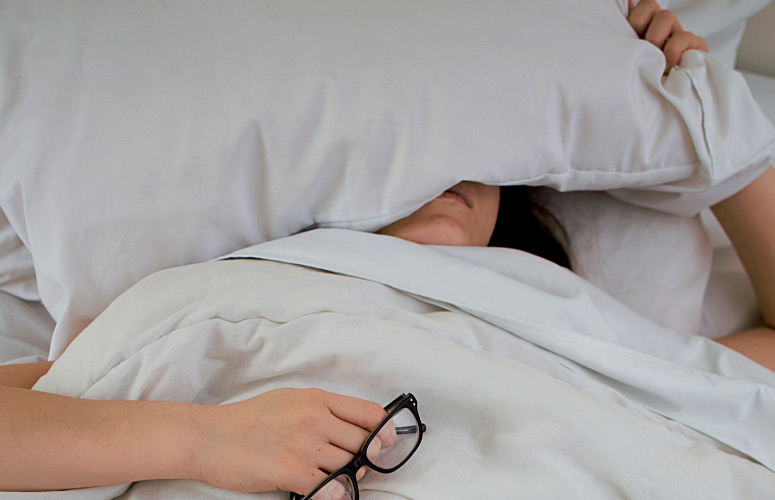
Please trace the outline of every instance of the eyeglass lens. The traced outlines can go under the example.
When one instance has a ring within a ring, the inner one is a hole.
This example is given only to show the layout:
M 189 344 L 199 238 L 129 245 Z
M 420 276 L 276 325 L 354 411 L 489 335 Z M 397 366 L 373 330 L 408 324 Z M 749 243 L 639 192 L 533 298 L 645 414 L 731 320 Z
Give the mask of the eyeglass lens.
M 385 469 L 390 469 L 399 465 L 411 454 L 420 438 L 419 425 L 411 409 L 405 408 L 395 414 L 379 431 L 367 449 L 367 456 L 372 463 L 378 467 Z
M 343 473 L 333 477 L 318 491 L 313 494 L 310 498 L 310 500 L 351 500 L 355 498 L 355 488 L 349 476 Z
M 391 469 L 402 463 L 411 454 L 420 438 L 419 425 L 413 413 L 408 408 L 404 408 L 395 414 L 378 432 L 367 448 L 366 455 L 374 465 L 384 469 Z M 309 500 L 351 500 L 355 498 L 355 486 L 347 474 L 341 473 L 329 479 L 317 492 L 311 496 Z

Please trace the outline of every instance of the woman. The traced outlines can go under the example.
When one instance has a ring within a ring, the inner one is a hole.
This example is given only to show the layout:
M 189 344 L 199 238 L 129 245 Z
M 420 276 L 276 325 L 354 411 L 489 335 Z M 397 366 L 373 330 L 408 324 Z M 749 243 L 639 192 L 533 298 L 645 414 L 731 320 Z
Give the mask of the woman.
M 30 391 L 31 386 L 47 371 L 51 363 L 0 367 L 0 442 L 4 452 L 0 456 L 0 490 L 51 490 L 120 483 L 161 478 L 195 479 L 236 491 L 311 491 L 327 474 L 349 461 L 385 413 L 377 403 L 315 390 L 278 389 L 239 403 L 215 406 L 168 402 L 128 401 L 92 401 Z M 501 207 L 501 188 L 466 182 L 452 188 L 408 217 L 384 228 L 379 232 L 421 243 L 487 245 L 496 229 L 499 210 L 503 219 L 507 215 Z M 770 249 L 775 248 L 775 231 L 766 215 L 775 213 L 775 172 L 770 169 L 746 189 L 713 207 L 737 248 L 753 280 L 767 325 L 775 325 L 775 262 Z M 662 48 L 671 67 L 676 64 L 684 50 L 706 48 L 701 39 L 683 31 L 677 21 L 652 0 L 644 0 L 631 9 L 630 22 L 640 36 Z M 775 331 L 766 328 L 727 337 L 722 342 L 775 370 Z M 515 199 L 506 195 L 504 203 Z
M 481 246 L 504 246 L 529 251 L 569 268 L 569 259 L 562 244 L 551 235 L 559 229 L 551 227 L 553 220 L 547 213 L 529 201 L 527 190 L 510 192 L 507 199 L 498 187 L 468 182 L 463 182 L 447 191 L 408 217 L 383 228 L 378 232 L 423 244 L 439 244 Z M 751 184 L 738 193 L 712 207 L 712 211 L 726 232 L 742 261 L 756 293 L 766 327 L 737 333 L 716 340 L 775 372 L 775 228 L 770 220 L 775 211 L 775 171 L 771 166 Z M 506 220 L 513 227 L 527 227 L 527 231 L 510 231 L 499 229 Z M 519 226 L 513 222 L 514 213 L 519 213 L 520 221 Z M 513 210 L 504 215 L 504 209 L 511 206 Z
M 409 216 L 381 229 L 377 232 L 422 244 L 469 246 L 488 246 L 512 248 L 538 255 L 570 269 L 571 265 L 567 249 L 567 239 L 562 227 L 550 213 L 531 199 L 531 191 L 525 186 L 511 186 L 499 187 L 464 181 L 451 188 Z

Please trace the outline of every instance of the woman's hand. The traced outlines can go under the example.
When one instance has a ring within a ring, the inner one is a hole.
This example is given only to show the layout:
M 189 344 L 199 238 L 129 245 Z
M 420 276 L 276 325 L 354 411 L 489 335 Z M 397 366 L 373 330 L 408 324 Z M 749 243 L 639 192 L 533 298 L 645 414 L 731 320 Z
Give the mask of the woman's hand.
M 689 32 L 684 31 L 680 23 L 671 11 L 661 9 L 656 0 L 640 0 L 636 6 L 634 0 L 629 0 L 629 12 L 628 21 L 640 38 L 650 42 L 659 48 L 664 52 L 668 65 L 668 70 L 677 65 L 680 61 L 682 54 L 688 50 L 699 50 L 707 52 L 707 46 L 703 39 Z
M 252 492 L 282 490 L 306 493 L 326 477 L 325 471 L 332 471 L 346 464 L 385 415 L 384 410 L 375 403 L 316 390 L 277 389 L 243 402 L 219 406 L 157 401 L 125 401 L 80 399 L 14 387 L 0 386 L 0 487 L 0 491 L 36 491 L 70 489 L 156 479 L 197 479 L 228 489 Z
M 359 450 L 370 433 L 385 416 L 385 411 L 376 403 L 313 389 L 277 389 L 243 402 L 220 406 L 205 407 L 204 443 L 200 448 L 192 477 L 226 489 L 249 492 L 281 490 L 308 493 L 332 472 L 345 465 Z

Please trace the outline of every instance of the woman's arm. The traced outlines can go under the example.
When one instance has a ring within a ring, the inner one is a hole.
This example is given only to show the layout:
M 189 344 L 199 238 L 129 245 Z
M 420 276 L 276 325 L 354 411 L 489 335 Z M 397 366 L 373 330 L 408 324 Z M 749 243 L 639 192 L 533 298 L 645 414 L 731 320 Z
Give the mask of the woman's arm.
M 717 340 L 721 344 L 737 351 L 775 372 L 775 172 L 771 167 L 750 185 L 735 195 L 715 205 L 712 210 L 732 242 L 753 284 L 766 327 L 737 333 Z M 707 51 L 707 47 L 703 39 L 683 30 L 681 25 L 672 12 L 661 9 L 656 0 L 640 0 L 636 5 L 633 0 L 629 0 L 629 22 L 638 36 L 663 50 L 668 64 L 668 70 L 679 63 L 682 53 L 691 49 Z
M 751 184 L 738 193 L 711 208 L 735 248 L 753 285 L 762 315 L 766 327 L 742 332 L 718 339 L 719 342 L 745 355 L 775 372 L 775 171 L 771 166 Z
M 0 386 L 5 386 L 29 389 L 44 375 L 47 373 L 53 362 L 42 362 L 8 365 L 4 365 L 0 366 Z
M 349 461 L 384 415 L 384 410 L 375 403 L 316 390 L 277 389 L 240 403 L 210 406 L 171 402 L 131 401 L 102 401 L 73 398 L 14 387 L 0 386 L 0 491 L 31 491 L 64 489 L 122 483 L 150 479 L 196 479 L 224 488 L 241 491 L 269 491 L 278 490 L 307 492 L 326 476 L 324 470 L 335 470 Z
M 184 406 L 170 403 L 152 404 L 136 404 L 132 402 L 83 400 L 12 387 L 0 387 L 0 447 L 3 451 L 0 455 L 0 491 L 28 491 L 64 489 L 122 483 L 145 478 L 186 476 L 186 460 L 195 453 L 196 439 L 201 433 L 196 427 L 196 415 Z

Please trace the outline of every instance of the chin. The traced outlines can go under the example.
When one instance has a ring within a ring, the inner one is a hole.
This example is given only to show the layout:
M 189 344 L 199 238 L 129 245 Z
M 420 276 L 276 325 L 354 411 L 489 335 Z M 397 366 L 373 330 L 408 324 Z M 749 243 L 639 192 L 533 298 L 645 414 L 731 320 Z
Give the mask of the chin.
M 426 224 L 414 225 L 405 229 L 404 234 L 395 234 L 399 237 L 419 244 L 430 245 L 455 246 L 469 246 L 473 245 L 471 239 L 463 227 L 455 219 L 443 217 L 445 218 L 435 218 L 426 222 Z

